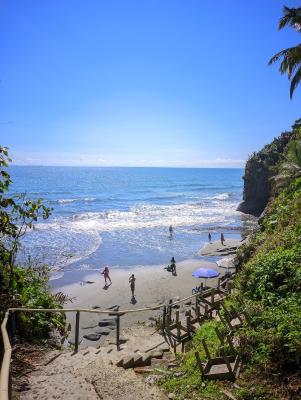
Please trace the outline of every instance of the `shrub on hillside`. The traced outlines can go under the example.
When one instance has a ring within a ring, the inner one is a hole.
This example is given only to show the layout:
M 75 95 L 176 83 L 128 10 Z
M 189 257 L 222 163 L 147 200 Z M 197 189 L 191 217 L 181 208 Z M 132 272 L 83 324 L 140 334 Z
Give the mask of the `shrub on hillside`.
M 278 302 L 281 298 L 285 298 L 290 293 L 301 291 L 301 269 L 300 265 L 301 259 L 301 244 L 297 244 L 290 249 L 278 248 L 267 253 L 259 254 L 248 262 L 245 267 L 240 278 L 241 285 L 243 286 L 244 295 L 253 300 L 259 300 L 268 305 L 272 305 Z

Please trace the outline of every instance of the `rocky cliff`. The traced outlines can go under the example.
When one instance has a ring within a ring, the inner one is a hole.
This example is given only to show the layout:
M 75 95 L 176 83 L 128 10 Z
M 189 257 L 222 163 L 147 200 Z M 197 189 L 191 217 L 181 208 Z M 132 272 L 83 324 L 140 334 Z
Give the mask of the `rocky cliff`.
M 273 182 L 273 178 L 278 175 L 280 165 L 289 142 L 292 136 L 290 132 L 285 132 L 275 139 L 258 152 L 251 155 L 246 164 L 244 178 L 244 183 L 243 202 L 239 205 L 238 210 L 244 213 L 260 216 L 267 204 L 275 189 Z

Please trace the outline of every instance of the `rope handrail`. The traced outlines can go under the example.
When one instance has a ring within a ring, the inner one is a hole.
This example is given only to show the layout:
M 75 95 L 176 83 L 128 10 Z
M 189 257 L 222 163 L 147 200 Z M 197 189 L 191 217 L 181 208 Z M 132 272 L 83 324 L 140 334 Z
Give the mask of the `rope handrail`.
M 133 309 L 117 310 L 111 309 L 103 310 L 84 308 L 61 308 L 57 309 L 37 308 L 33 308 L 13 307 L 6 310 L 9 312 L 21 311 L 26 312 L 77 312 L 77 311 L 90 313 L 103 314 L 112 314 L 117 315 L 139 312 L 155 310 L 166 307 L 166 304 L 164 303 L 159 304 L 159 305 L 151 307 L 146 307 L 139 309 Z M 172 302 L 172 306 L 173 306 L 198 296 L 210 293 L 212 289 L 191 295 L 185 298 Z

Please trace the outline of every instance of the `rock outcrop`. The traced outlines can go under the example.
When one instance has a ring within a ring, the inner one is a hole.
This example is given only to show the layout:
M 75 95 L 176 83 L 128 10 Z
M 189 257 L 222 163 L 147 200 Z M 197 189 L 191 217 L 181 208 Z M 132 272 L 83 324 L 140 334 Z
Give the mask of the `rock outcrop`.
M 256 153 L 253 153 L 246 163 L 244 179 L 244 183 L 243 202 L 239 205 L 238 210 L 244 213 L 259 216 L 264 210 L 269 200 L 273 193 L 273 178 L 278 174 L 280 164 L 283 159 L 283 155 L 291 138 L 291 132 L 286 132 L 274 139 L 272 143 L 267 145 L 260 151 Z

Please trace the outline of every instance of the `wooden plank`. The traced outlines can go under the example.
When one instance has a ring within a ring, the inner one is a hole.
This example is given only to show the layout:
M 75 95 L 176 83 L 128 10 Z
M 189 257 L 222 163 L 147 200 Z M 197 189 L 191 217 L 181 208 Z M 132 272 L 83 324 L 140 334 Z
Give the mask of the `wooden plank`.
M 197 364 L 201 372 L 202 376 L 204 376 L 204 370 L 200 357 L 198 352 L 195 352 L 195 356 L 196 358 Z
M 237 400 L 237 398 L 230 392 L 224 389 L 222 389 L 221 392 L 227 396 L 230 400 Z
M 207 357 L 209 361 L 210 359 L 211 361 L 211 358 L 209 350 L 206 342 L 205 339 L 202 339 L 202 343 Z

